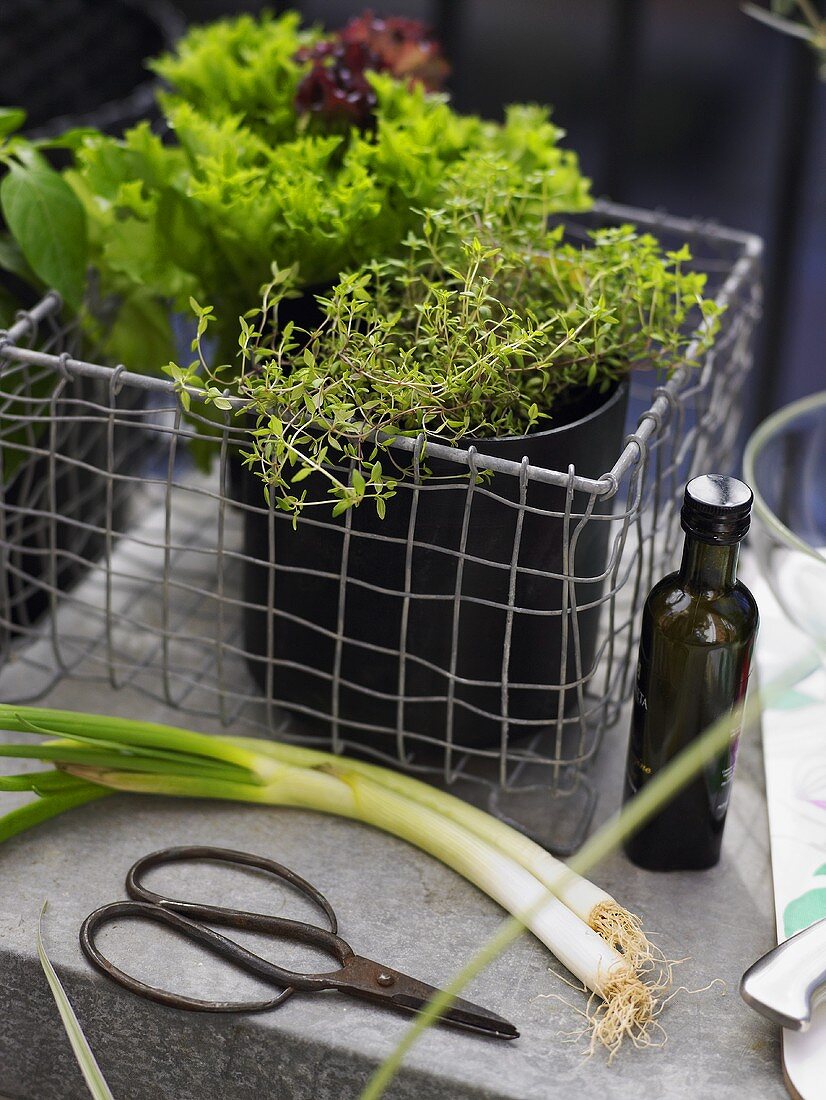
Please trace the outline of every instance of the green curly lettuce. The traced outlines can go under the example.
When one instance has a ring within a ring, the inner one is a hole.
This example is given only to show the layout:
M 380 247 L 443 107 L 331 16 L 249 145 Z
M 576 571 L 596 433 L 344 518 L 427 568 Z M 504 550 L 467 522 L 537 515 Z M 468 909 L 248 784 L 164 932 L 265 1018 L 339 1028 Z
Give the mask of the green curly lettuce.
M 510 162 L 517 187 L 520 176 L 544 170 L 556 197 L 555 209 L 574 210 L 588 206 L 588 187 L 573 154 L 558 145 L 562 134 L 542 107 L 512 107 L 502 125 L 455 113 L 445 98 L 382 74 L 369 74 L 376 98 L 374 126 L 326 134 L 310 128 L 295 106 L 296 88 L 306 66 L 295 58 L 298 50 L 319 38 L 318 30 L 301 30 L 297 16 L 291 13 L 278 18 L 243 16 L 190 31 L 173 54 L 152 63 L 169 87 L 159 98 L 171 136 L 162 140 L 143 123 L 120 139 L 89 134 L 76 150 L 76 163 L 66 177 L 84 206 L 89 224 L 90 259 L 98 274 L 100 292 L 117 300 L 121 310 L 110 336 L 109 353 L 127 363 L 136 352 L 138 319 L 153 336 L 142 358 L 164 363 L 172 353 L 168 311 L 185 309 L 190 297 L 211 302 L 223 321 L 213 330 L 222 358 L 230 354 L 238 336 L 233 319 L 253 305 L 273 265 L 297 267 L 299 287 L 330 286 L 342 272 L 398 251 L 406 235 L 421 225 L 422 209 L 440 204 L 444 182 L 493 159 Z

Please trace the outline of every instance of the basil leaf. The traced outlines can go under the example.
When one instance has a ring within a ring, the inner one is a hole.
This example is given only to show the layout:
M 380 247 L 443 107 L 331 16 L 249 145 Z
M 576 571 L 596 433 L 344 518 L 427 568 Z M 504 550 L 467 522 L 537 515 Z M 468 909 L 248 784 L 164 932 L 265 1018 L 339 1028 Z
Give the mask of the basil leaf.
M 30 285 L 37 285 L 38 281 L 22 253 L 19 245 L 16 240 L 7 233 L 0 233 L 0 269 L 16 276 Z
M 6 151 L 14 155 L 14 161 L 18 166 L 28 170 L 40 169 L 46 171 L 51 170 L 51 165 L 38 146 L 19 135 L 14 135 L 9 138 Z
M 16 239 L 24 256 L 37 276 L 50 286 L 55 288 L 71 306 L 78 307 L 83 297 L 87 258 L 86 216 L 79 200 L 63 178 L 52 170 L 41 167 L 23 168 L 14 163 L 0 185 L 0 205 L 9 228 Z
M 24 124 L 26 117 L 26 113 L 23 109 L 17 108 L 0 108 L 0 138 L 4 138 L 18 130 Z

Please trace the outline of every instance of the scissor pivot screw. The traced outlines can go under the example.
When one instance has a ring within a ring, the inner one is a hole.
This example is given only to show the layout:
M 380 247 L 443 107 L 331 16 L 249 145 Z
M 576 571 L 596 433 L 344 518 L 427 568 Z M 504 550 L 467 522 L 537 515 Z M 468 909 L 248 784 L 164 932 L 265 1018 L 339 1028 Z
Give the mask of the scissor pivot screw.
M 393 975 L 384 972 L 380 972 L 377 976 L 376 980 L 379 985 L 386 987 L 393 985 L 395 980 Z

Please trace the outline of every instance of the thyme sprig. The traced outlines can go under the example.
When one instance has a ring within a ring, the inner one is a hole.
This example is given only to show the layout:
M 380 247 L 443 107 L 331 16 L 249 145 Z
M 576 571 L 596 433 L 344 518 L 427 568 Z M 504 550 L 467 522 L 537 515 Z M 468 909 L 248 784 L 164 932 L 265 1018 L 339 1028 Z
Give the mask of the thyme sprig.
M 562 224 L 547 223 L 555 203 L 552 174 L 521 175 L 505 161 L 484 163 L 455 177 L 440 208 L 422 211 L 422 229 L 407 236 L 401 256 L 372 261 L 343 276 L 328 294 L 317 297 L 323 319 L 313 331 L 279 323 L 279 312 L 300 281 L 297 269 L 273 269 L 273 279 L 263 288 L 261 307 L 240 319 L 240 363 L 210 366 L 202 341 L 213 316 L 211 308 L 193 305 L 199 316 L 198 359 L 187 369 L 167 368 L 181 385 L 201 382 L 213 396 L 232 383 L 246 400 L 244 414 L 254 416 L 253 445 L 246 458 L 279 508 L 298 515 L 306 506 L 331 507 L 335 516 L 369 498 L 382 516 L 404 468 L 385 443 L 402 434 L 456 444 L 472 439 L 522 434 L 560 422 L 567 401 L 589 389 L 605 395 L 635 367 L 657 364 L 668 372 L 682 364 L 700 322 L 704 321 L 701 349 L 712 341 L 718 322 L 718 305 L 703 296 L 705 276 L 692 269 L 688 248 L 665 252 L 657 240 L 629 225 L 593 230 L 584 241 L 571 240 Z

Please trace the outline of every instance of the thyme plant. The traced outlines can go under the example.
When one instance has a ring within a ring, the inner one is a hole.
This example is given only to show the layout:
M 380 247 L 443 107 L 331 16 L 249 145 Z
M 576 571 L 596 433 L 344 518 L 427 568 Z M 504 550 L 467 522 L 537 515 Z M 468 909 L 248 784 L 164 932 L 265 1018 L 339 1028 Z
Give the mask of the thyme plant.
M 456 444 L 474 439 L 524 434 L 563 422 L 568 404 L 583 394 L 606 395 L 635 367 L 666 363 L 668 372 L 683 362 L 698 325 L 702 330 L 701 347 L 713 340 L 719 307 L 703 295 L 705 276 L 691 269 L 688 248 L 665 252 L 655 238 L 627 226 L 594 230 L 585 242 L 570 240 L 563 224 L 549 225 L 549 214 L 558 207 L 553 172 L 524 173 L 510 157 L 492 157 L 467 164 L 449 177 L 440 207 L 423 211 L 420 229 L 407 235 L 401 256 L 373 260 L 344 275 L 328 295 L 318 297 L 323 320 L 313 331 L 279 323 L 279 310 L 295 289 L 296 269 L 276 269 L 263 291 L 262 306 L 241 319 L 240 361 L 210 367 L 203 338 L 214 318 L 213 308 L 193 304 L 199 316 L 198 359 L 185 369 L 171 364 L 167 369 L 180 386 L 206 385 L 208 399 L 227 409 L 224 389 L 233 383 L 244 400 L 243 415 L 255 417 L 252 450 L 244 457 L 278 507 L 296 515 L 309 506 L 331 507 L 335 516 L 369 498 L 382 516 L 405 465 L 387 443 L 400 434 Z

